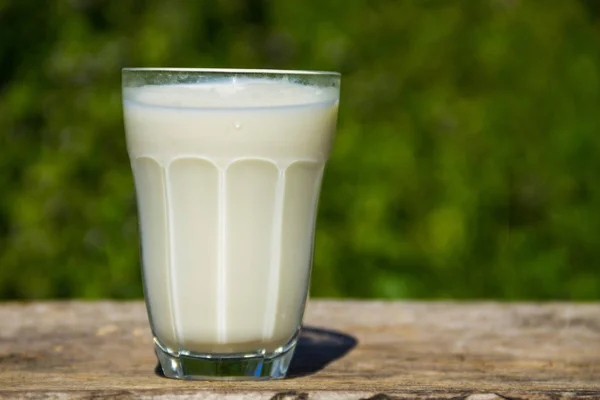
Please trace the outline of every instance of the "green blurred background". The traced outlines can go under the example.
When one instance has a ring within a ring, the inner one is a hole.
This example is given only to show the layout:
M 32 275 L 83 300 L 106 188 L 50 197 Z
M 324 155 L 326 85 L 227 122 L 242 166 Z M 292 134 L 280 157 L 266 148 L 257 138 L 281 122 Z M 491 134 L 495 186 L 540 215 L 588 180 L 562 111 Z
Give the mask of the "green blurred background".
M 588 299 L 600 299 L 600 80 L 600 1 L 459 0 L 188 0 L 96 0 L 0 1 L 0 298 L 97 297 L 129 298 L 142 296 L 139 267 L 137 222 L 132 178 L 126 153 L 120 102 L 120 68 L 127 66 L 275 68 L 335 70 L 343 73 L 339 131 L 326 174 L 318 222 L 312 296 L 408 298 Z

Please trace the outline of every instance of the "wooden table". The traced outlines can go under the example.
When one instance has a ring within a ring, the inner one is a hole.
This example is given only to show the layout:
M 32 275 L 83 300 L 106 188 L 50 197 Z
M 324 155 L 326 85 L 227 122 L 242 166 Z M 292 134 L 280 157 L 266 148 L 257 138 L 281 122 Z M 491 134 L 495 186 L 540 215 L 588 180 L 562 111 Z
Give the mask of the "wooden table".
M 450 399 L 483 400 L 508 399 L 600 399 L 600 304 L 512 304 L 490 303 L 313 301 L 309 304 L 305 320 L 306 328 L 291 369 L 291 378 L 285 380 L 241 383 L 180 381 L 163 378 L 158 372 L 144 307 L 141 302 L 77 302 L 0 303 L 0 398 L 40 398 L 55 399 L 112 398 L 267 399 L 281 400 L 304 399 Z

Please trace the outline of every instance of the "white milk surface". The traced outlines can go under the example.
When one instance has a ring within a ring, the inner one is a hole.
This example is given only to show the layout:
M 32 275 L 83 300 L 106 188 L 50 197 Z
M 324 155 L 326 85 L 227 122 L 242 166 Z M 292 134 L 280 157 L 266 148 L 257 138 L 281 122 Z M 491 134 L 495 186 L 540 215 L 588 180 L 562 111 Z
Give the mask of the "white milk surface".
M 275 349 L 286 344 L 298 329 L 304 309 L 310 273 L 314 227 L 322 174 L 335 131 L 338 105 L 338 90 L 271 80 L 230 80 L 210 83 L 148 86 L 124 89 L 124 111 L 128 148 L 135 180 L 142 237 L 142 254 L 145 289 L 153 332 L 162 345 L 176 351 L 228 353 Z

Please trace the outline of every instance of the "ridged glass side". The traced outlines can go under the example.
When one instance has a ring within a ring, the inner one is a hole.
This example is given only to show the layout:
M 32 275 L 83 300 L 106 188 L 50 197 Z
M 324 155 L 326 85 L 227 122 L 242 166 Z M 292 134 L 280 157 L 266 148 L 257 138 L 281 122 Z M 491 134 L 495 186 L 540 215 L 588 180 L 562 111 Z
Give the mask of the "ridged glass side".
M 164 170 L 158 162 L 151 158 L 143 157 L 133 161 L 132 166 L 137 194 L 138 212 L 139 222 L 141 226 L 141 240 L 144 288 L 151 325 L 155 336 L 160 338 L 162 344 L 175 352 L 178 348 L 178 341 L 176 337 L 172 301 L 170 267 L 170 254 L 169 243 L 165 238 L 169 228 L 168 224 Z
M 265 349 L 272 351 L 287 344 L 299 328 L 307 293 L 310 271 L 315 218 L 323 164 L 318 162 L 303 161 L 281 164 L 262 159 L 243 159 L 224 165 L 196 157 L 177 158 L 166 165 L 161 165 L 151 158 L 143 157 L 134 161 L 134 174 L 138 191 L 145 194 L 138 199 L 143 233 L 142 241 L 145 287 L 153 330 L 160 343 L 174 351 L 182 350 L 200 353 L 229 353 Z
M 274 299 L 277 303 L 274 327 L 272 335 L 274 339 L 284 340 L 289 337 L 291 325 L 300 323 L 303 314 L 309 283 L 312 260 L 312 252 L 317 206 L 323 169 L 323 164 L 299 161 L 289 166 L 284 173 L 286 182 L 283 212 L 283 219 L 281 241 L 281 258 L 280 267 L 282 271 L 279 276 L 279 295 Z
M 177 328 L 181 348 L 193 348 L 202 343 L 213 343 L 218 341 L 218 315 L 219 311 L 216 300 L 218 296 L 218 271 L 215 267 L 219 264 L 218 245 L 219 213 L 219 199 L 213 194 L 218 192 L 219 180 L 218 170 L 210 161 L 199 159 L 177 159 L 169 164 L 166 175 L 167 179 L 171 233 L 171 265 L 170 270 L 173 290 L 174 318 Z
M 258 342 L 263 339 L 263 329 L 266 308 L 271 296 L 268 285 L 270 273 L 274 225 L 274 211 L 277 205 L 276 189 L 279 173 L 278 169 L 273 163 L 262 160 L 241 160 L 229 165 L 226 172 L 227 180 L 227 229 L 226 246 L 228 255 L 226 288 L 228 301 L 227 308 L 227 341 L 235 343 Z

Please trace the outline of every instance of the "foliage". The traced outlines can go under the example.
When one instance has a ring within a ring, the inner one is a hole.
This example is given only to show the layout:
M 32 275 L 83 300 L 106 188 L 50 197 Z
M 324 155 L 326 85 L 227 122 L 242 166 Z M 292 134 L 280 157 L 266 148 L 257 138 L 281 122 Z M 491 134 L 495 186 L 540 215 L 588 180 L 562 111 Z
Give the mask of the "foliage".
M 125 148 L 120 101 L 120 68 L 127 66 L 246 67 L 336 70 L 343 72 L 341 114 L 335 148 L 326 173 L 318 223 L 312 293 L 316 296 L 367 297 L 583 299 L 600 298 L 599 248 L 600 192 L 597 176 L 600 169 L 600 39 L 594 1 L 442 0 L 296 0 L 110 1 L 106 0 L 0 1 L 0 191 L 0 296 L 4 298 L 62 297 L 141 297 L 136 213 L 132 179 Z

